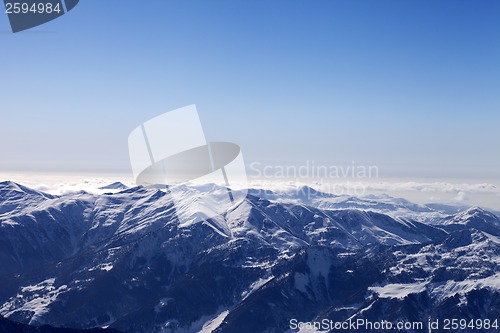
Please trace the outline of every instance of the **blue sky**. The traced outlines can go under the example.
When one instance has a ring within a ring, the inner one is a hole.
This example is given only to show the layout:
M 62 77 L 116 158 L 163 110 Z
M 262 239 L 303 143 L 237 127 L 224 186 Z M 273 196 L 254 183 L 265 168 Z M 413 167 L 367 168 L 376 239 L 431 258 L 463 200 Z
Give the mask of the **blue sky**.
M 152 1 L 136 3 L 113 0 L 82 0 L 72 12 L 43 26 L 17 34 L 11 34 L 6 15 L 0 15 L 1 62 L 0 151 L 0 170 L 125 172 L 129 170 L 127 135 L 140 123 L 164 112 L 193 103 L 197 105 L 208 139 L 237 142 L 242 148 L 246 161 L 277 165 L 303 164 L 307 160 L 320 164 L 357 164 L 378 165 L 382 177 L 451 178 L 500 179 L 500 23 L 500 1 L 198 1 Z

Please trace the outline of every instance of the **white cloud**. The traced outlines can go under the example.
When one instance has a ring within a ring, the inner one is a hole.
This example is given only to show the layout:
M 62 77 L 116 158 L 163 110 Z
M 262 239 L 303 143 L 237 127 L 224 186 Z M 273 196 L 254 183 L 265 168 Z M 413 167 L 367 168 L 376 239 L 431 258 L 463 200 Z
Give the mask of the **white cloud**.
M 133 182 L 130 181 L 130 176 L 126 175 L 120 175 L 116 176 L 112 175 L 107 176 L 107 175 L 102 176 L 90 174 L 61 174 L 49 173 L 45 174 L 23 173 L 0 173 L 0 181 L 13 181 L 36 190 L 55 195 L 64 195 L 83 191 L 91 193 L 98 193 L 109 192 L 109 190 L 101 190 L 99 188 L 117 181 L 120 181 L 128 186 L 136 186 Z
M 464 202 L 468 200 L 468 196 L 466 192 L 461 191 L 459 192 L 458 192 L 454 199 L 459 202 Z
M 487 183 L 483 183 L 469 184 L 465 183 L 459 184 L 444 182 L 426 182 L 422 183 L 416 182 L 383 182 L 374 184 L 369 183 L 365 186 L 370 190 L 383 191 L 409 191 L 432 192 L 443 192 L 447 193 L 464 192 L 475 192 L 496 193 L 500 193 L 500 189 L 495 185 Z

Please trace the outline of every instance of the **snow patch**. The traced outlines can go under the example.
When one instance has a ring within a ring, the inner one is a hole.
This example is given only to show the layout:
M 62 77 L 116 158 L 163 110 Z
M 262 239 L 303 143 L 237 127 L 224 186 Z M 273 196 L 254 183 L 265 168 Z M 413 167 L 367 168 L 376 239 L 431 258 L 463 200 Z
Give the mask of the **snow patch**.
M 26 286 L 21 288 L 20 293 L 10 299 L 0 307 L 0 314 L 6 317 L 8 317 L 19 311 L 24 311 L 32 313 L 29 323 L 30 325 L 37 324 L 40 318 L 49 311 L 49 307 L 58 297 L 62 293 L 68 290 L 68 285 L 62 285 L 56 288 L 54 285 L 55 278 L 51 278 L 43 281 L 35 285 Z
M 268 282 L 274 278 L 274 276 L 272 275 L 266 278 L 262 278 L 256 281 L 250 285 L 249 290 L 242 293 L 243 300 L 245 299 Z
M 376 292 L 380 298 L 395 298 L 402 299 L 410 294 L 419 293 L 425 290 L 427 282 L 421 282 L 423 283 L 405 284 L 389 284 L 385 286 L 381 287 L 370 287 L 369 290 Z
M 226 317 L 229 313 L 229 312 L 230 311 L 226 310 L 217 315 L 214 319 L 208 321 L 204 324 L 202 328 L 198 333 L 210 333 L 212 332 L 220 326 Z

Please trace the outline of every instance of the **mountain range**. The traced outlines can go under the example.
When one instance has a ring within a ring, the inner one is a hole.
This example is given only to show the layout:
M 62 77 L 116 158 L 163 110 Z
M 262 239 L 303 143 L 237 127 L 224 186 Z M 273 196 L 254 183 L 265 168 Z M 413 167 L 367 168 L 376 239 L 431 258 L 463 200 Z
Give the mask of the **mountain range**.
M 282 193 L 251 188 L 242 203 L 217 207 L 221 214 L 216 217 L 193 223 L 178 218 L 179 211 L 195 213 L 198 208 L 192 200 L 201 189 L 187 185 L 181 201 L 174 202 L 167 191 L 142 187 L 126 188 L 117 183 L 107 187 L 111 192 L 99 195 L 83 192 L 56 196 L 34 190 L 13 182 L 1 182 L 0 188 L 0 316 L 33 328 L 46 325 L 76 329 L 109 328 L 131 333 L 228 332 L 298 332 L 291 325 L 291 320 L 307 323 L 329 320 L 339 322 L 360 320 L 402 322 L 426 322 L 456 318 L 468 320 L 494 320 L 500 316 L 500 218 L 492 212 L 478 207 L 460 207 L 414 204 L 406 200 L 386 196 L 357 198 L 336 196 L 306 188 Z M 216 196 L 228 189 L 212 185 L 202 188 Z M 407 332 L 429 332 L 426 327 L 412 328 Z M 322 332 L 321 328 L 302 328 L 301 332 Z M 492 332 L 483 328 L 475 328 L 473 332 Z M 450 332 L 441 327 L 432 332 Z M 364 332 L 378 331 L 364 328 Z

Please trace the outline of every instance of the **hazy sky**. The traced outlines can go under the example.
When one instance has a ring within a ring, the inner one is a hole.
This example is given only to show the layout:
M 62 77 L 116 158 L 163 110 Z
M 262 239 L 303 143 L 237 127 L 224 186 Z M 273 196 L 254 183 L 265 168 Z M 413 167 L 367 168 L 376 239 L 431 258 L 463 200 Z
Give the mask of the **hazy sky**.
M 160 1 L 132 2 L 113 0 L 82 0 L 73 11 L 54 21 L 26 32 L 12 34 L 5 14 L 0 14 L 0 97 L 0 170 L 63 171 L 129 171 L 127 137 L 131 130 L 146 120 L 167 111 L 190 104 L 196 103 L 208 140 L 237 142 L 241 146 L 247 163 L 257 162 L 276 165 L 301 164 L 308 160 L 321 164 L 357 164 L 378 165 L 382 177 L 481 178 L 500 179 L 500 1 L 275 1 Z

